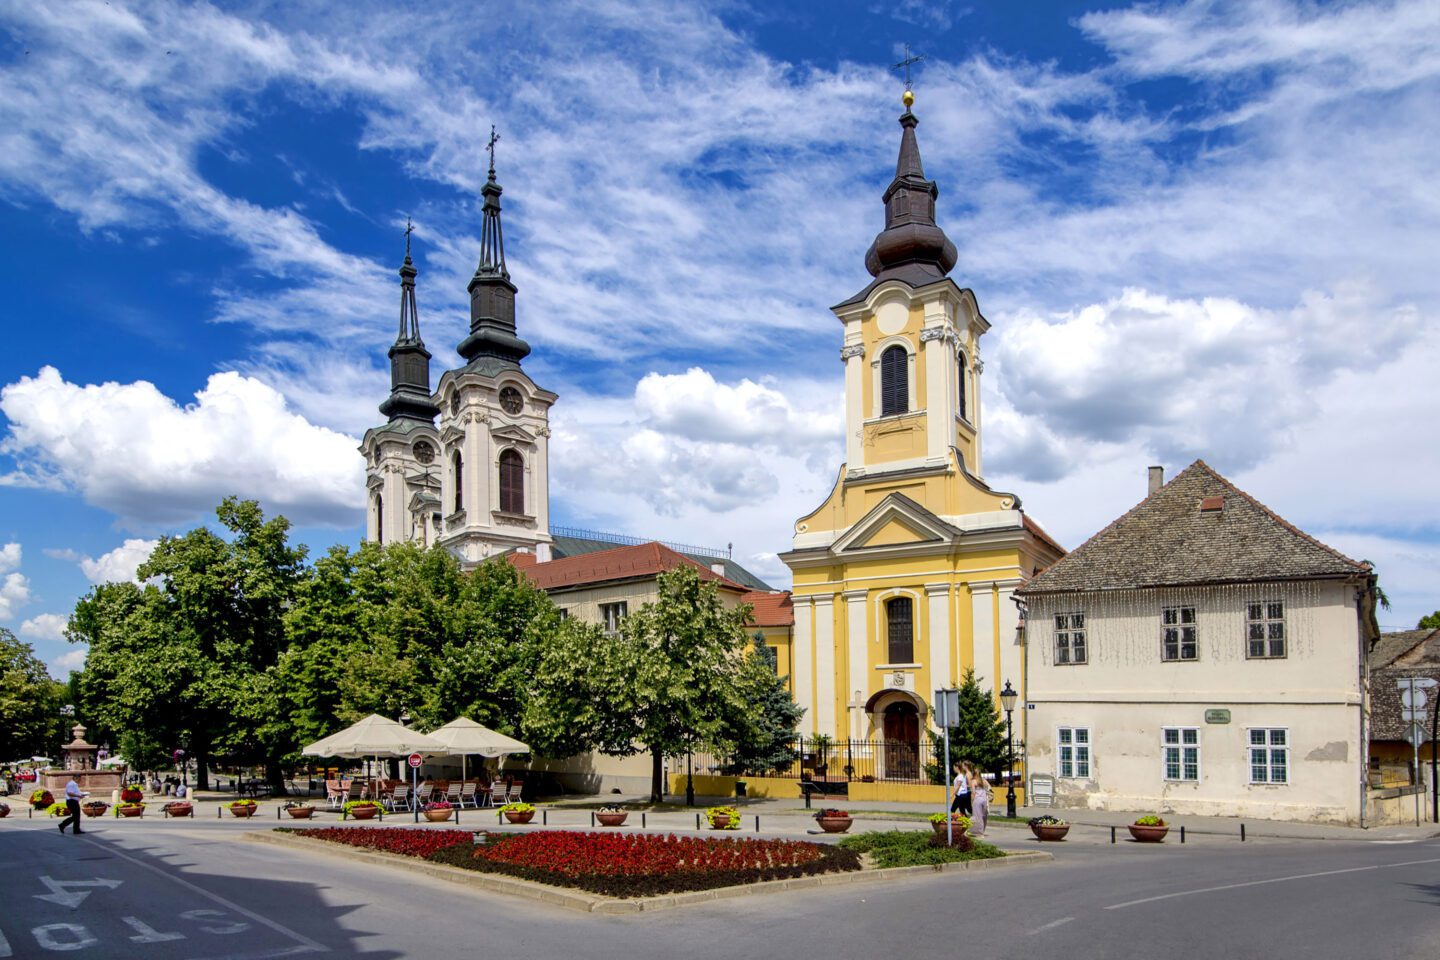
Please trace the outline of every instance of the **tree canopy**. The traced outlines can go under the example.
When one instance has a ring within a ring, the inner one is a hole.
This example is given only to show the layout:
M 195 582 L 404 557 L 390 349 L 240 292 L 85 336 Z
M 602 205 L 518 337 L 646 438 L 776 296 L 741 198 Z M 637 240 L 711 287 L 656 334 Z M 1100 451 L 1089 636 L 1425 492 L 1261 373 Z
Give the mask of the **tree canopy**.
M 1417 624 L 1417 629 L 1440 629 L 1440 609 L 1431 614 L 1421 617 Z
M 959 706 L 957 723 L 950 728 L 950 762 L 927 764 L 927 771 L 933 783 L 945 783 L 955 762 L 968 761 L 981 771 L 1001 772 L 1006 764 L 1006 726 L 991 691 L 981 687 L 975 678 L 973 669 L 966 669 L 959 690 Z M 934 757 L 943 758 L 945 754 L 943 733 L 929 732 Z
M 65 687 L 51 679 L 43 662 L 36 657 L 32 646 L 18 639 L 8 630 L 0 627 L 0 760 L 4 761 L 37 755 L 53 755 L 56 744 L 52 741 L 58 728 L 58 713 Z

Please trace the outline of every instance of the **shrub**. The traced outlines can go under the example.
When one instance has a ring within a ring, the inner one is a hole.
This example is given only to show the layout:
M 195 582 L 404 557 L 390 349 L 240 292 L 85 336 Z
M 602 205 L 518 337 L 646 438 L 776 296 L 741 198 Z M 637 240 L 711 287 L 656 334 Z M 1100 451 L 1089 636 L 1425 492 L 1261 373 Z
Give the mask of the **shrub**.
M 893 830 L 868 832 L 844 838 L 840 842 L 841 847 L 857 853 L 870 853 L 876 867 L 883 868 L 938 864 L 980 859 L 991 859 L 1005 856 L 1002 851 L 990 844 L 974 841 L 968 850 L 937 844 L 933 835 L 918 831 Z
M 346 813 L 352 813 L 356 808 L 373 807 L 378 807 L 381 805 L 375 801 L 369 800 L 354 800 L 345 803 L 343 808 Z
M 928 817 L 929 822 L 939 824 L 944 824 L 949 820 L 953 822 L 956 826 L 968 830 L 972 824 L 971 818 L 965 815 L 957 813 L 946 814 L 942 813 L 933 814 Z
M 518 802 L 508 803 L 498 809 L 502 812 L 508 812 L 519 813 L 534 812 L 535 807 L 528 803 Z
M 54 797 L 49 790 L 38 789 L 32 792 L 29 801 L 34 807 L 48 807 L 55 802 Z
M 473 835 L 471 831 L 454 829 L 426 829 L 371 827 L 323 827 L 325 828 L 281 829 L 294 835 L 413 857 L 426 858 L 441 849 L 459 845 L 473 846 Z
M 623 898 L 710 888 L 860 869 L 858 854 L 838 847 L 793 840 L 712 838 L 560 831 L 547 831 L 515 835 L 490 835 L 490 842 L 467 852 L 461 848 L 442 849 L 429 859 L 482 872 L 492 872 L 552 885 L 574 887 L 595 893 Z
M 67 805 L 63 802 L 55 802 L 48 806 L 47 811 L 48 815 L 52 817 L 61 817 L 69 815 Z
M 814 818 L 818 820 L 824 818 L 850 818 L 851 816 L 846 810 L 835 808 L 823 808 L 814 814 Z
M 728 824 L 722 829 L 733 830 L 739 830 L 741 817 L 738 809 L 732 806 L 717 806 L 708 808 L 705 814 L 707 822 L 711 828 L 716 828 L 716 818 L 723 816 L 728 817 Z
M 257 802 L 252 799 L 242 799 L 234 801 L 229 804 L 230 807 L 257 807 Z
M 1032 827 L 1041 826 L 1069 826 L 1068 822 L 1060 818 L 1050 815 L 1041 815 L 1030 819 L 1027 824 Z
M 1161 827 L 1166 826 L 1166 822 L 1158 816 L 1154 815 L 1147 815 L 1137 818 L 1133 823 L 1138 826 L 1150 826 Z

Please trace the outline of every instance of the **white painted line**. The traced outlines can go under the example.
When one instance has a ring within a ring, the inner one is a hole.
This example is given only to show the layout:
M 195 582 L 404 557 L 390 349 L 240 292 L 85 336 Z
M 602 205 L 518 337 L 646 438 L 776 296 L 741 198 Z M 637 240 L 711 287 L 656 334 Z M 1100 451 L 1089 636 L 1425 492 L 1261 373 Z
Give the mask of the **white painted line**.
M 1440 858 L 1341 869 L 1237 883 L 1166 894 L 1109 905 L 1104 908 L 1110 910 L 1175 898 L 1261 885 L 1353 873 L 1427 864 L 1440 863 Z
M 1074 917 L 1065 917 L 1053 921 L 1031 931 L 1028 931 L 1028 935 L 1035 935 L 1056 928 L 1074 920 Z
M 126 853 L 115 844 L 103 845 L 85 836 L 85 842 L 112 853 L 144 869 L 183 887 L 292 939 L 303 948 L 283 954 L 268 954 L 272 956 L 281 956 L 307 952 L 329 952 L 329 948 L 282 925 L 184 879 L 142 861 Z M 255 957 L 264 956 L 256 953 Z

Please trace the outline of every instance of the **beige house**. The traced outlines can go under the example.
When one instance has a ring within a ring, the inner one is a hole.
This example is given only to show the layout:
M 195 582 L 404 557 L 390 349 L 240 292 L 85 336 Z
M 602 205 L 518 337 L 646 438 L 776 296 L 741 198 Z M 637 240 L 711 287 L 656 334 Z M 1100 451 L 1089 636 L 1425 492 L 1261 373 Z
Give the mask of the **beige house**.
M 1375 579 L 1371 569 L 1310 538 L 1199 461 L 1161 487 L 1158 468 L 1152 468 L 1150 495 L 1140 504 L 1016 592 L 1026 605 L 1026 704 L 1022 712 L 1032 797 L 1053 792 L 1055 805 L 1080 808 L 1350 823 L 1363 821 L 1366 759 L 1366 653 L 1378 633 L 1374 617 Z

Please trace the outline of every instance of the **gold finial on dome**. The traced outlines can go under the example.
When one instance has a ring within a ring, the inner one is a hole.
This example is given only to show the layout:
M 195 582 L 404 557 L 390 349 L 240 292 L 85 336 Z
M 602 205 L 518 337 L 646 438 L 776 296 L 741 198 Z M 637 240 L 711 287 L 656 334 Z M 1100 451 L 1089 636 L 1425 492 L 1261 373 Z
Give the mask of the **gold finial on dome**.
M 912 90 L 906 89 L 903 94 L 902 101 L 907 109 L 913 105 L 915 98 Z

